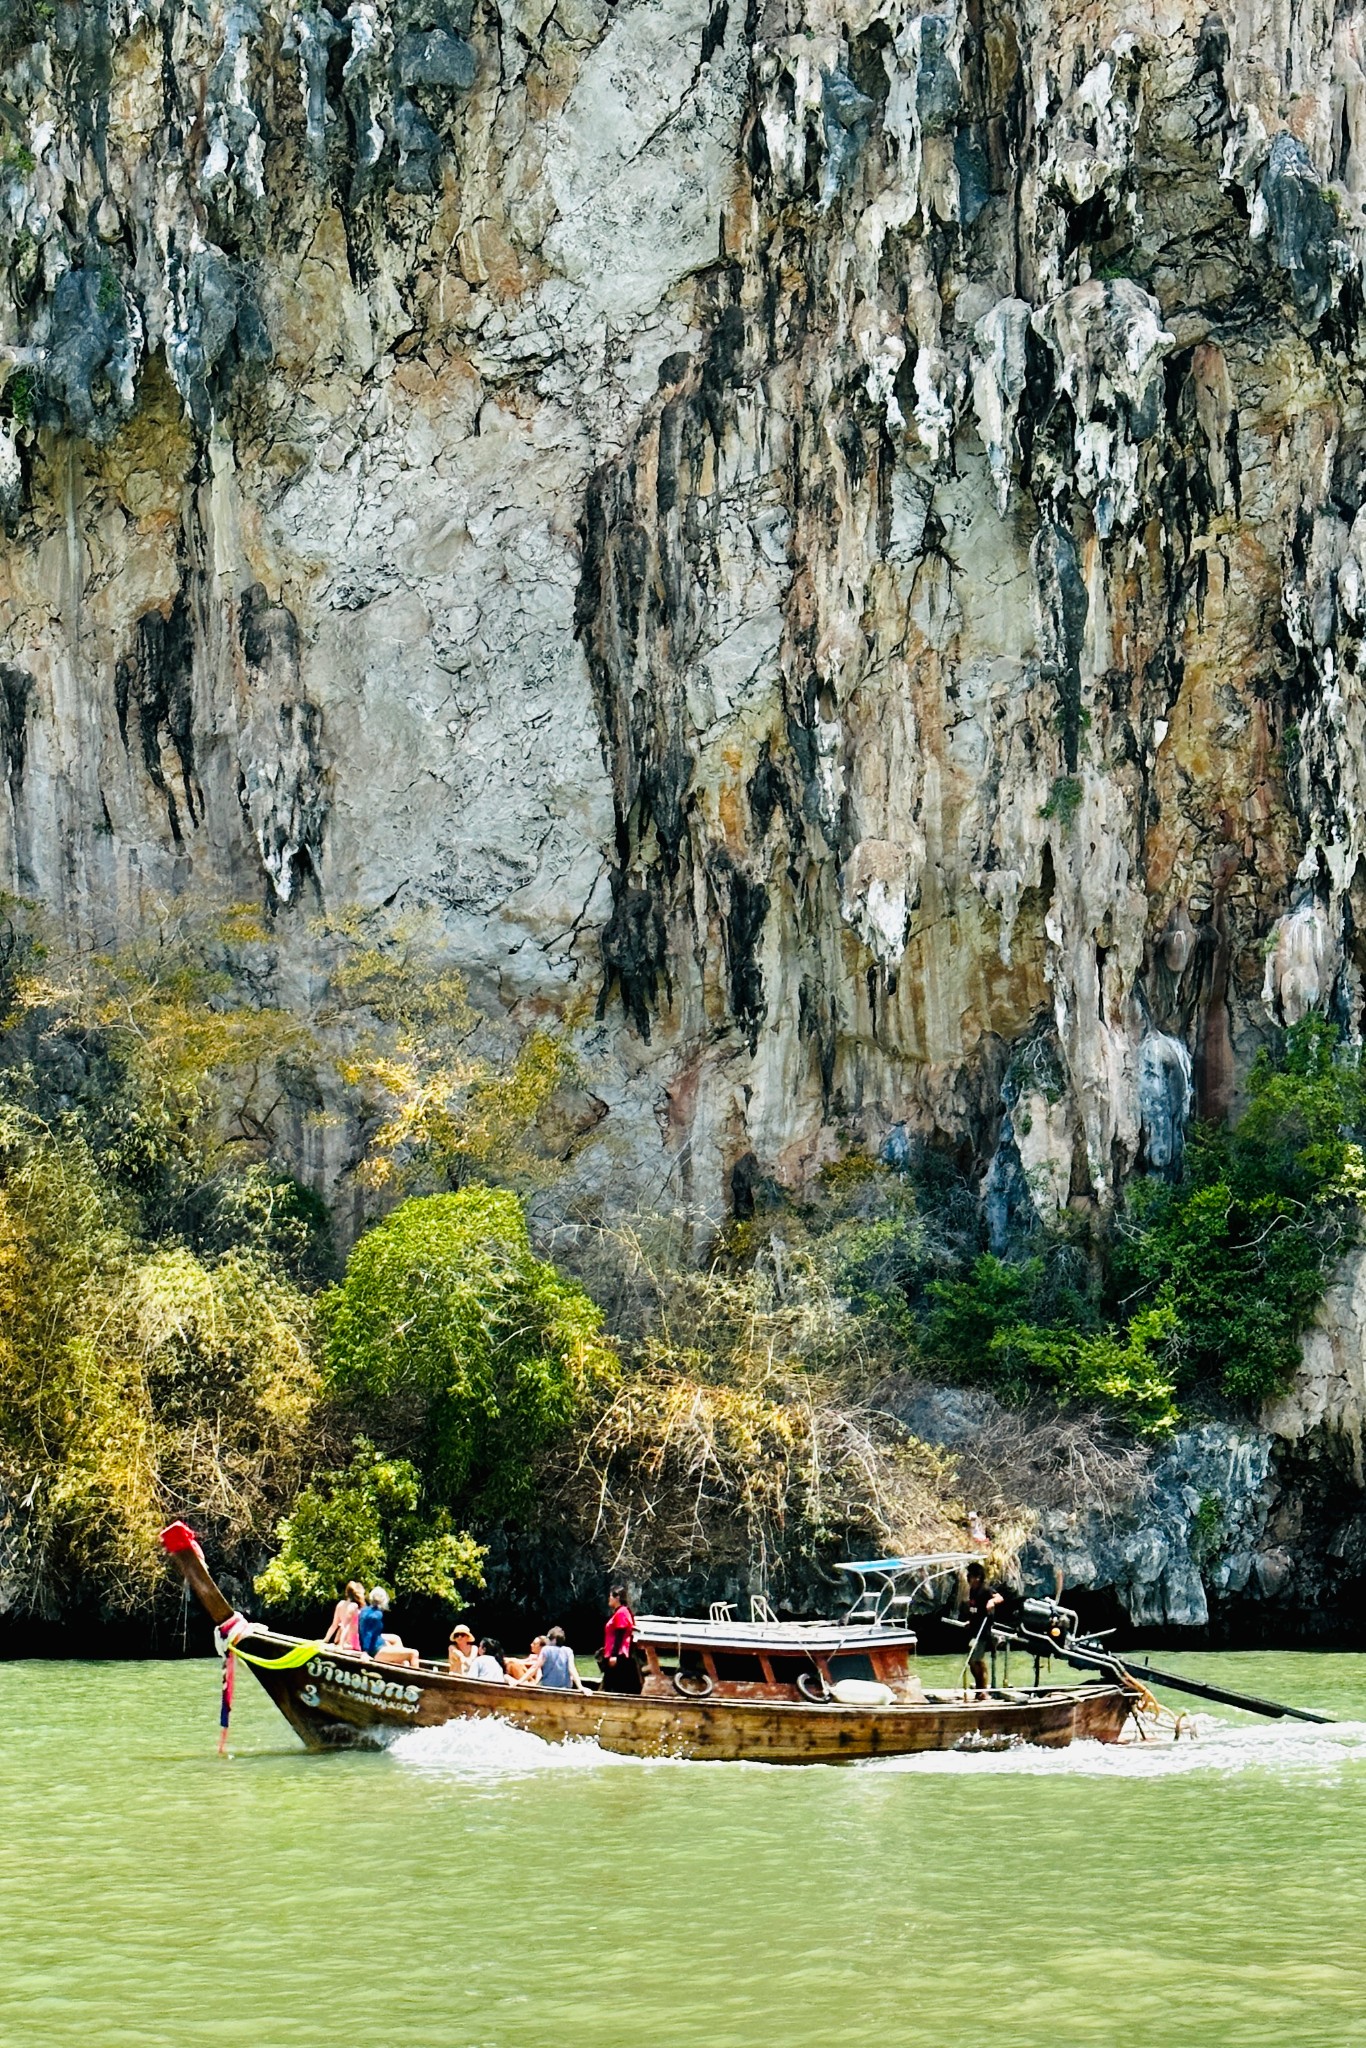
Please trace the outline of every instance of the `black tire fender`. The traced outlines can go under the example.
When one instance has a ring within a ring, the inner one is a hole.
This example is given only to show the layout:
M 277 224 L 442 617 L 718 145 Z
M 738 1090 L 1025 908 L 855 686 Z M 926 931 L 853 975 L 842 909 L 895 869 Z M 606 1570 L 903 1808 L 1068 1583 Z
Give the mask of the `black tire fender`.
M 675 1690 L 683 1697 L 689 1699 L 705 1699 L 714 1692 L 714 1682 L 710 1675 L 704 1671 L 686 1671 L 678 1670 L 672 1674 L 672 1682 Z

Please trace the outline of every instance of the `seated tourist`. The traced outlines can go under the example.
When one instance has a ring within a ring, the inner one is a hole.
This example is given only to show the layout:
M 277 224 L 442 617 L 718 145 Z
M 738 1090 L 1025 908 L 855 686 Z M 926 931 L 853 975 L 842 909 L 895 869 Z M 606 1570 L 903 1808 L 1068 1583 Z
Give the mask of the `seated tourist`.
M 368 1604 L 360 1612 L 357 1624 L 359 1646 L 364 1653 L 379 1663 L 415 1668 L 420 1664 L 419 1652 L 404 1646 L 400 1636 L 385 1631 L 384 1624 L 390 1597 L 382 1587 L 371 1588 Z
M 510 1658 L 506 1660 L 507 1675 L 512 1679 L 525 1683 L 538 1683 L 541 1675 L 541 1658 L 546 1642 L 545 1636 L 536 1636 L 532 1641 L 528 1657 L 524 1659 Z
M 450 1637 L 448 1663 L 452 1675 L 469 1676 L 476 1657 L 475 1637 L 467 1624 L 461 1623 L 456 1625 Z
M 572 1651 L 567 1647 L 564 1630 L 556 1625 L 549 1630 L 540 1659 L 539 1683 L 545 1688 L 586 1690 L 577 1670 Z
M 468 1675 L 477 1679 L 506 1682 L 506 1662 L 501 1644 L 494 1638 L 486 1637 L 479 1643 L 479 1650 Z

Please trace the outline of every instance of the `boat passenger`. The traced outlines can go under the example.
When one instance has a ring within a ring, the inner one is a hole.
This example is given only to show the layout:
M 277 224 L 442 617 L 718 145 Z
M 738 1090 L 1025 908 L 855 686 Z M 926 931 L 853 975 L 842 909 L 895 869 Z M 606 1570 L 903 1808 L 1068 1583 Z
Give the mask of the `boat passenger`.
M 358 1631 L 359 1615 L 367 1600 L 365 1589 L 358 1581 L 347 1582 L 343 1595 L 336 1602 L 333 1616 L 323 1640 L 325 1644 L 334 1644 L 341 1649 L 358 1650 L 360 1646 Z
M 549 1630 L 544 1649 L 541 1654 L 539 1683 L 545 1689 L 586 1689 L 578 1672 L 572 1652 L 567 1645 L 564 1630 L 557 1625 Z
M 485 1637 L 480 1641 L 478 1654 L 475 1658 L 468 1674 L 470 1677 L 488 1681 L 507 1681 L 506 1662 L 501 1644 L 496 1638 Z
M 532 1641 L 528 1657 L 524 1659 L 510 1658 L 506 1660 L 507 1675 L 516 1681 L 534 1684 L 540 1682 L 542 1654 L 546 1643 L 546 1636 L 538 1635 Z
M 476 1657 L 475 1637 L 467 1624 L 461 1623 L 454 1628 L 450 1637 L 448 1663 L 452 1675 L 469 1676 Z
M 988 1690 L 988 1656 L 991 1618 L 1005 1606 L 1005 1596 L 1001 1589 L 987 1581 L 984 1566 L 975 1559 L 967 1567 L 967 1596 L 960 1609 L 960 1618 L 969 1625 L 969 1669 L 973 1683 L 980 1695 Z
M 360 1649 L 375 1662 L 417 1668 L 420 1662 L 418 1650 L 405 1647 L 399 1635 L 385 1631 L 384 1626 L 390 1596 L 381 1586 L 371 1588 L 368 1604 L 360 1610 L 357 1627 Z
M 602 1689 L 607 1692 L 640 1693 L 642 1684 L 640 1670 L 632 1653 L 636 1624 L 625 1586 L 617 1585 L 610 1590 L 609 1601 L 612 1611 L 606 1626 L 602 1655 L 603 1675 Z

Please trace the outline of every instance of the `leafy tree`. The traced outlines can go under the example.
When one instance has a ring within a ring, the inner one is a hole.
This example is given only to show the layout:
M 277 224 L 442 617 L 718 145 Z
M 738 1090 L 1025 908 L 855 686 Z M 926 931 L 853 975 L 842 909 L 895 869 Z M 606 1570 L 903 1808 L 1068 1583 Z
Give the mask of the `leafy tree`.
M 1174 1316 L 1170 1352 L 1180 1387 L 1212 1385 L 1239 1401 L 1258 1402 L 1284 1387 L 1298 1365 L 1300 1336 L 1313 1316 L 1336 1258 L 1357 1233 L 1359 1201 L 1366 1179 L 1356 1133 L 1366 1119 L 1366 1093 L 1359 1065 L 1327 1020 L 1314 1014 L 1291 1029 L 1278 1055 L 1260 1054 L 1248 1081 L 1248 1107 L 1231 1133 L 1206 1127 L 1192 1134 L 1184 1181 L 1174 1188 L 1143 1182 L 1132 1192 L 1117 1244 L 1116 1284 L 1141 1289 Z
M 482 1586 L 485 1552 L 467 1533 L 454 1533 L 447 1510 L 424 1511 L 421 1475 L 409 1460 L 384 1458 L 366 1439 L 357 1439 L 351 1464 L 343 1471 L 323 1474 L 300 1493 L 290 1514 L 276 1528 L 279 1549 L 254 1584 L 270 1607 L 294 1610 L 334 1596 L 348 1580 L 387 1582 L 403 1593 L 431 1595 L 448 1602 L 458 1602 L 465 1590 Z
M 260 1543 L 297 1484 L 319 1386 L 312 1354 L 312 1304 L 284 1274 L 244 1252 L 205 1262 L 184 1246 L 140 1243 L 88 1150 L 72 1139 L 60 1142 L 11 1110 L 0 1122 L 0 1488 L 24 1506 L 15 1529 L 27 1602 L 54 1611 L 78 1588 L 113 1610 L 140 1605 L 162 1577 L 157 1531 L 172 1515 L 188 1512 L 231 1552 Z
M 1101 1326 L 1094 1305 L 1071 1284 L 1050 1285 L 1046 1260 L 1040 1256 L 1013 1263 L 982 1253 L 965 1279 L 934 1282 L 929 1291 L 936 1304 L 927 1324 L 926 1343 L 933 1356 L 961 1377 L 983 1378 L 1012 1399 L 1043 1391 L 1063 1400 L 1100 1402 L 1147 1436 L 1167 1434 L 1176 1422 L 1174 1390 L 1165 1359 L 1177 1319 L 1169 1308 L 1143 1310 L 1121 1328 Z
M 1062 1400 L 1098 1403 L 1122 1418 L 1141 1435 L 1159 1437 L 1170 1434 L 1179 1420 L 1174 1387 L 1165 1361 L 1177 1319 L 1169 1306 L 1142 1310 L 1123 1327 L 1082 1332 L 1062 1325 L 1042 1326 L 1026 1322 L 999 1328 L 989 1340 L 988 1355 L 999 1386 L 1018 1395 L 1044 1389 Z
M 965 1279 L 948 1279 L 932 1283 L 929 1292 L 935 1304 L 926 1329 L 927 1349 L 947 1366 L 971 1376 L 982 1371 L 988 1360 L 998 1355 L 993 1348 L 1002 1330 L 1018 1330 L 1029 1321 L 1043 1282 L 1043 1261 L 1039 1257 L 1014 1264 L 983 1252 Z
M 571 1427 L 594 1389 L 613 1378 L 616 1360 L 601 1335 L 601 1311 L 582 1289 L 532 1254 L 522 1205 L 510 1192 L 474 1185 L 457 1193 L 412 1198 L 360 1238 L 350 1257 L 344 1281 L 324 1301 L 327 1366 L 333 1390 L 367 1415 L 378 1408 L 393 1438 L 407 1441 L 437 1495 L 483 1514 L 524 1515 L 535 1497 L 535 1455 Z

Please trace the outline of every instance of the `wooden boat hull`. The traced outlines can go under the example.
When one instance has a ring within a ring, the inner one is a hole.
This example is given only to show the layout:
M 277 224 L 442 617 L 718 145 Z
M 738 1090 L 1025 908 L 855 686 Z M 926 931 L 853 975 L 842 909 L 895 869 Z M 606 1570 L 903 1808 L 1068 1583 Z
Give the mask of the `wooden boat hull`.
M 384 1745 L 402 1733 L 468 1719 L 495 1719 L 547 1741 L 591 1740 L 607 1751 L 634 1756 L 792 1764 L 838 1763 L 960 1748 L 990 1750 L 1019 1743 L 1061 1748 L 1080 1738 L 1115 1742 L 1141 1696 L 1137 1690 L 1105 1683 L 999 1692 L 982 1699 L 944 1699 L 871 1707 L 751 1699 L 636 1696 L 472 1680 L 431 1667 L 414 1669 L 380 1663 L 355 1652 L 308 1644 L 242 1622 L 211 1576 L 191 1532 L 176 1524 L 162 1536 L 177 1568 L 215 1626 L 231 1629 L 233 1643 L 290 1725 L 310 1749 Z
M 1112 1742 L 1120 1736 L 1136 1696 L 1117 1686 L 1090 1685 L 972 1700 L 870 1708 L 752 1701 L 700 1701 L 564 1691 L 460 1678 L 432 1670 L 410 1670 L 376 1664 L 358 1654 L 326 1649 L 293 1670 L 252 1669 L 278 1708 L 310 1750 L 386 1743 L 401 1733 L 467 1719 L 493 1718 L 550 1742 L 590 1739 L 607 1751 L 636 1756 L 794 1764 L 829 1763 L 1014 1743 L 1059 1747 L 1081 1738 Z M 240 1639 L 239 1648 L 264 1659 L 279 1656 L 293 1640 L 256 1632 Z

